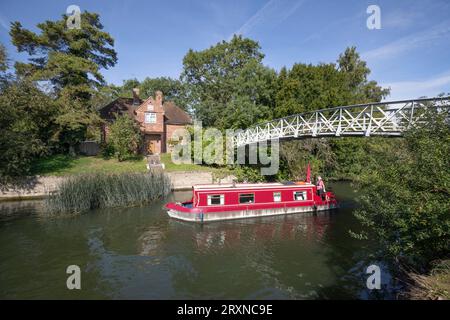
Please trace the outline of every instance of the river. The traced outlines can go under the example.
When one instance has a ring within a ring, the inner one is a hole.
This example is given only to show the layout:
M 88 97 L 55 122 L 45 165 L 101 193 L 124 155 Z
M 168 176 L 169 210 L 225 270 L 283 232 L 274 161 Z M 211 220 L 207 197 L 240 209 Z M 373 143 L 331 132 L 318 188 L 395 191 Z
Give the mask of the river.
M 333 183 L 333 188 L 342 207 L 337 211 L 317 214 L 301 214 L 220 222 L 198 225 L 170 219 L 162 208 L 165 202 L 190 199 L 191 192 L 175 192 L 162 201 L 144 207 L 103 209 L 76 215 L 52 216 L 45 213 L 42 201 L 0 202 L 0 299 L 300 299 L 393 299 L 392 279 L 382 262 L 374 258 L 375 248 L 373 244 L 350 237 L 349 230 L 359 231 L 359 226 L 353 214 L 355 194 L 349 183 Z M 368 290 L 366 268 L 372 264 L 378 264 L 382 270 L 382 290 Z M 70 265 L 78 265 L 81 271 L 81 290 L 68 290 L 66 286 L 66 268 Z

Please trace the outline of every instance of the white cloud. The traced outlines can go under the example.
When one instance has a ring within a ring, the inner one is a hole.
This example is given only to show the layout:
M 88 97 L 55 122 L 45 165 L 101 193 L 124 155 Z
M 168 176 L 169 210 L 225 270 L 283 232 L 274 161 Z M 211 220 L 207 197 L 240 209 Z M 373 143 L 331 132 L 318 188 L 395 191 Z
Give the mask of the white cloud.
M 292 4 L 292 2 L 280 0 L 270 0 L 262 7 L 252 16 L 236 31 L 228 38 L 232 38 L 233 34 L 245 35 L 252 31 L 256 27 L 261 24 L 269 21 L 272 23 L 281 23 L 292 15 L 306 0 L 299 0 Z
M 437 40 L 441 40 L 446 38 L 450 38 L 450 20 L 447 20 L 424 31 L 419 32 L 402 38 L 375 49 L 366 52 L 362 54 L 362 58 L 368 61 L 385 58 L 390 58 L 399 54 L 406 51 L 429 44 L 433 44 Z
M 1 14 L 0 17 L 0 26 L 5 30 L 8 32 L 9 32 L 9 23 Z
M 426 80 L 422 81 L 402 81 L 398 82 L 386 83 L 381 84 L 382 87 L 391 87 L 391 95 L 385 100 L 393 100 L 412 99 L 421 97 L 425 96 L 430 97 L 436 96 L 441 93 L 450 93 L 450 70 L 448 72 Z

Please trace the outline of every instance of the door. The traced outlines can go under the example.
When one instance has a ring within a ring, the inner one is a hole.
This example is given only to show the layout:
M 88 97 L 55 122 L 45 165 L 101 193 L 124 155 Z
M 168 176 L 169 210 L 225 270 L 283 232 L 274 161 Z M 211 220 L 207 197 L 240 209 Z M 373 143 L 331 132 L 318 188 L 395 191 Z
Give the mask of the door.
M 160 152 L 159 148 L 161 139 L 160 135 L 156 135 L 152 134 L 150 135 L 146 135 L 145 138 L 144 150 L 144 154 L 159 154 Z
M 156 141 L 151 139 L 148 140 L 147 149 L 147 154 L 154 154 L 156 151 Z

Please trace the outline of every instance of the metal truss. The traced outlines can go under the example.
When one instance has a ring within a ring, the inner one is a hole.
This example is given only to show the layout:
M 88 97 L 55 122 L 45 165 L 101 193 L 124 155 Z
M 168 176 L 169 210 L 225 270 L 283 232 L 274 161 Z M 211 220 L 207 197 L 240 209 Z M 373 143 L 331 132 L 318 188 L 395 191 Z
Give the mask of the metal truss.
M 233 139 L 234 146 L 238 147 L 274 139 L 295 139 L 311 137 L 350 136 L 400 136 L 411 126 L 419 124 L 426 124 L 425 115 L 427 110 L 433 110 L 450 112 L 450 97 L 434 98 L 396 101 L 334 107 L 290 116 L 259 124 L 236 133 Z

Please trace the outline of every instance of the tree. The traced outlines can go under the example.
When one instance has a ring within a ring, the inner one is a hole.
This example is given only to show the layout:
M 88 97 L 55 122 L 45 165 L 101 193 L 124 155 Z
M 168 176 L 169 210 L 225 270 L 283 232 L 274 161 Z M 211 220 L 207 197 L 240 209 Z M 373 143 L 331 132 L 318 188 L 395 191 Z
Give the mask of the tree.
M 278 87 L 276 97 L 276 106 L 274 110 L 274 117 L 283 117 L 297 113 L 301 113 L 336 106 L 380 101 L 389 94 L 389 89 L 378 86 L 377 82 L 367 80 L 371 70 L 366 66 L 366 62 L 361 60 L 354 46 L 346 49 L 344 53 L 340 55 L 337 61 L 337 65 L 332 63 L 315 65 L 297 63 L 289 70 L 282 68 L 277 79 Z
M 136 79 L 125 80 L 119 91 L 120 96 L 128 97 L 132 97 L 132 89 L 137 87 L 140 91 L 141 98 L 146 98 L 154 95 L 157 90 L 162 92 L 165 100 L 169 100 L 174 102 L 178 106 L 187 111 L 189 111 L 188 100 L 187 102 L 186 91 L 184 84 L 179 80 L 173 79 L 169 77 L 163 77 L 151 78 L 147 77 L 141 83 Z
M 345 87 L 345 75 L 337 70 L 334 64 L 320 64 L 316 66 L 309 64 L 297 64 L 293 65 L 292 69 L 288 71 L 283 69 L 278 79 L 278 91 L 276 95 L 276 106 L 274 112 L 276 118 L 315 110 L 344 104 L 350 99 L 350 93 Z
M 0 43 L 0 93 L 7 85 L 8 81 L 10 77 L 7 72 L 8 66 L 8 61 L 6 49 L 3 44 Z
M 62 19 L 55 21 L 46 21 L 37 25 L 41 33 L 38 34 L 22 27 L 20 22 L 12 23 L 10 33 L 13 43 L 19 52 L 26 52 L 30 57 L 28 63 L 16 62 L 15 66 L 17 75 L 35 81 L 47 82 L 50 86 L 58 100 L 62 112 L 57 121 L 62 129 L 61 140 L 68 145 L 73 145 L 83 139 L 87 125 L 99 121 L 90 103 L 91 98 L 98 88 L 105 84 L 103 77 L 100 72 L 101 68 L 108 68 L 114 66 L 117 61 L 117 55 L 113 48 L 114 40 L 108 33 L 104 31 L 98 14 L 84 11 L 81 15 L 81 27 L 77 29 L 68 29 L 66 25 L 67 16 L 63 15 Z
M 417 267 L 426 267 L 432 260 L 447 257 L 450 253 L 450 204 L 449 200 L 450 192 L 450 157 L 450 128 L 448 124 L 448 113 L 442 114 L 432 112 L 426 116 L 426 126 L 416 127 L 407 132 L 404 139 L 399 140 L 388 149 L 384 148 L 373 152 L 375 161 L 367 164 L 358 184 L 361 191 L 359 199 L 361 207 L 356 216 L 369 231 L 358 236 L 372 237 L 380 242 L 385 251 L 384 254 L 394 259 L 400 259 Z
M 367 66 L 366 62 L 360 59 L 359 53 L 356 51 L 356 47 L 348 47 L 343 54 L 340 54 L 338 60 L 338 70 L 346 75 L 346 85 L 348 91 L 352 92 L 353 96 L 351 100 L 347 103 L 354 104 L 358 103 L 379 102 L 385 97 L 389 95 L 390 89 L 388 88 L 381 88 L 376 81 L 368 81 L 368 77 L 371 71 Z
M 264 56 L 260 51 L 260 47 L 258 43 L 250 39 L 235 36 L 229 41 L 223 41 L 205 50 L 196 52 L 190 49 L 183 59 L 183 68 L 181 79 L 185 83 L 189 104 L 197 118 L 203 121 L 204 126 L 214 126 L 220 129 L 230 128 L 236 126 L 234 119 L 240 121 L 237 125 L 244 127 L 269 117 L 269 111 L 272 106 L 272 97 L 271 93 L 276 76 L 274 71 L 263 66 L 262 61 Z M 245 114 L 246 119 L 242 118 Z
M 122 161 L 136 153 L 141 139 L 139 128 L 137 124 L 127 115 L 117 115 L 116 119 L 109 129 L 109 142 L 114 149 L 116 155 L 119 161 Z
M 55 122 L 58 112 L 57 107 L 54 101 L 40 90 L 31 82 L 23 80 L 10 83 L 0 96 L 0 126 L 1 130 L 0 139 L 0 182 L 7 182 L 16 177 L 26 175 L 30 173 L 32 163 L 35 158 L 41 156 L 48 154 L 54 146 L 57 129 Z

